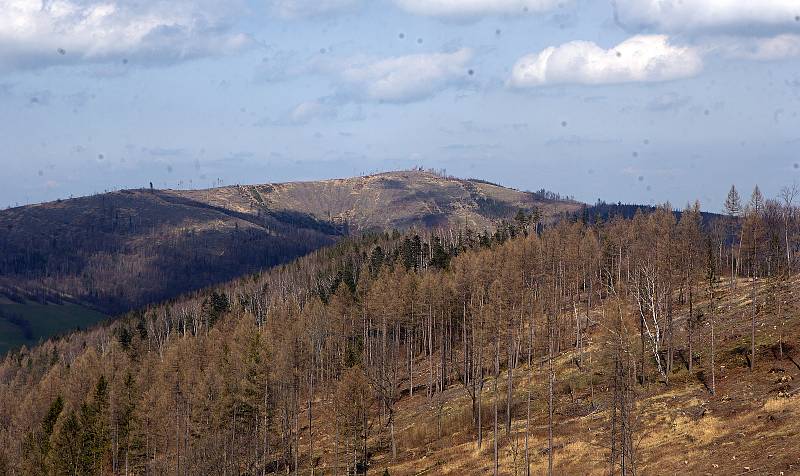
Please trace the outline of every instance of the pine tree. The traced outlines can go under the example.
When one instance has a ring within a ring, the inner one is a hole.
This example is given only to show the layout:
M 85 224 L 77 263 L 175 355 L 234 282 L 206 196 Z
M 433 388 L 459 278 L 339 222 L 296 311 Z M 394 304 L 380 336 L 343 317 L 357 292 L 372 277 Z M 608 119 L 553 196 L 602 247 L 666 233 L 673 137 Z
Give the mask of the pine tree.
M 728 216 L 733 218 L 737 217 L 741 214 L 742 210 L 741 198 L 734 184 L 730 190 L 728 194 L 724 205 L 725 211 Z
M 81 450 L 79 460 L 79 466 L 84 473 L 95 474 L 103 472 L 111 447 L 109 416 L 109 391 L 108 384 L 104 376 L 100 376 L 91 401 L 82 404 L 80 410 L 80 444 Z
M 56 423 L 63 409 L 64 405 L 63 398 L 59 395 L 51 404 L 47 413 L 41 423 L 40 428 L 36 431 L 28 435 L 23 445 L 23 450 L 26 463 L 26 470 L 33 474 L 49 474 L 49 462 L 52 447 L 51 440 Z
M 447 268 L 450 257 L 442 245 L 441 241 L 438 237 L 434 237 L 433 241 L 432 250 L 431 260 L 430 265 L 434 268 L 439 269 L 443 269 Z
M 85 469 L 82 463 L 82 429 L 79 421 L 74 411 L 70 411 L 55 438 L 53 450 L 51 457 L 51 465 L 52 471 L 56 474 L 73 475 L 85 473 Z
M 743 211 L 740 196 L 734 185 L 732 186 L 726 199 L 724 207 L 727 217 L 728 233 L 736 239 L 736 233 L 738 226 L 738 221 Z M 730 251 L 730 265 L 731 269 L 730 280 L 730 285 L 731 289 L 735 289 L 735 277 L 738 273 L 739 262 L 740 264 L 742 235 L 739 235 L 738 239 L 739 245 L 738 244 L 739 252 L 734 256 L 734 248 L 731 244 Z

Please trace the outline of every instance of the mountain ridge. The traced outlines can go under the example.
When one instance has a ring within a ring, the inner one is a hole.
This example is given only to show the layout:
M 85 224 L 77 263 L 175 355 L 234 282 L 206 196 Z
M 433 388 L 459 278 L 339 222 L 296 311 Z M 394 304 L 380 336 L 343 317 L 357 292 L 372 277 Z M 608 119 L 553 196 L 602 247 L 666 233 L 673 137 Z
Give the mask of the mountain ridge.
M 459 179 L 427 171 L 415 170 L 319 181 L 234 185 L 203 190 L 128 189 L 91 196 L 30 205 L 0 211 L 0 294 L 9 322 L 32 322 L 39 318 L 40 305 L 49 304 L 82 306 L 93 320 L 65 322 L 44 336 L 94 323 L 96 310 L 111 316 L 284 263 L 339 240 L 342 236 L 395 229 L 470 228 L 479 231 L 492 228 L 503 220 L 510 220 L 519 210 L 545 218 L 579 209 L 578 202 L 550 199 L 477 180 Z M 16 344 L 34 344 L 40 335 L 25 334 L 21 328 Z M 0 342 L 0 352 L 14 344 Z M 26 302 L 37 311 L 28 316 Z
M 580 202 L 544 198 L 532 192 L 525 192 L 477 179 L 462 179 L 429 171 L 411 170 L 386 172 L 362 176 L 311 181 L 300 181 L 231 186 L 205 190 L 171 191 L 176 194 L 213 204 L 221 202 L 238 205 L 243 210 L 264 207 L 293 210 L 311 215 L 320 220 L 332 220 L 336 218 L 346 220 L 359 231 L 398 228 L 464 225 L 463 217 L 467 226 L 475 228 L 489 228 L 498 220 L 511 217 L 518 209 L 529 210 L 538 207 L 546 216 L 567 210 L 577 210 Z M 389 212 L 387 219 L 377 219 L 374 214 L 378 210 Z M 241 197 L 235 198 L 234 188 Z

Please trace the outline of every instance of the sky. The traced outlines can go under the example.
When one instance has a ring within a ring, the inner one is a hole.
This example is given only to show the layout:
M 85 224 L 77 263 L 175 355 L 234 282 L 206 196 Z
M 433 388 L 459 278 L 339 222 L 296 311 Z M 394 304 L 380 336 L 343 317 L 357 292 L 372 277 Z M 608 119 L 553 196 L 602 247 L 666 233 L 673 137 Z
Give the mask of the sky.
M 800 0 L 30 0 L 0 0 L 0 208 L 126 188 L 201 188 L 241 183 L 260 183 L 344 177 L 421 166 L 465 178 L 481 178 L 523 190 L 548 189 L 587 202 L 672 203 L 676 208 L 697 199 L 707 211 L 719 211 L 732 183 L 746 195 L 757 184 L 771 197 L 800 177 Z

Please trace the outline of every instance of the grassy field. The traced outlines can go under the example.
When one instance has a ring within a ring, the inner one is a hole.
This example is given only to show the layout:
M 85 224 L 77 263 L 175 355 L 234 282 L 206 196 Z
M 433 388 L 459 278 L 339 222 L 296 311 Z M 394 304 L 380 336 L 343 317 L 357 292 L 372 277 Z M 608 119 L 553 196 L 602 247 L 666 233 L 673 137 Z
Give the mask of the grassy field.
M 103 320 L 108 317 L 104 314 L 76 304 L 65 304 L 61 305 L 51 304 L 27 303 L 22 304 L 5 301 L 0 301 L 0 356 L 10 350 L 23 345 L 33 345 L 44 339 L 79 328 L 85 328 Z

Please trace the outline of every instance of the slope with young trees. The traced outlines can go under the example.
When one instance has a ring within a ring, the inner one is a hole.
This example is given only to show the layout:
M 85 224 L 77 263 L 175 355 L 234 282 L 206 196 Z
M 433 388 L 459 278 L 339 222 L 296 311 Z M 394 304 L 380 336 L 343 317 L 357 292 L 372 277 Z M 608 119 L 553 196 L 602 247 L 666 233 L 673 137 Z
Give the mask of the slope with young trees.
M 736 229 L 701 222 L 698 205 L 688 205 L 678 221 L 669 207 L 595 224 L 565 221 L 544 226 L 524 212 L 491 233 L 466 229 L 370 235 L 342 242 L 290 264 L 128 315 L 124 319 L 7 356 L 0 370 L 0 470 L 26 475 L 33 466 L 58 474 L 57 465 L 95 474 L 147 473 L 348 474 L 388 470 L 392 474 L 517 474 L 787 471 L 798 469 L 790 447 L 798 432 L 797 350 L 799 330 L 796 264 L 800 253 L 797 207 L 754 195 Z M 742 267 L 729 258 L 741 247 Z

